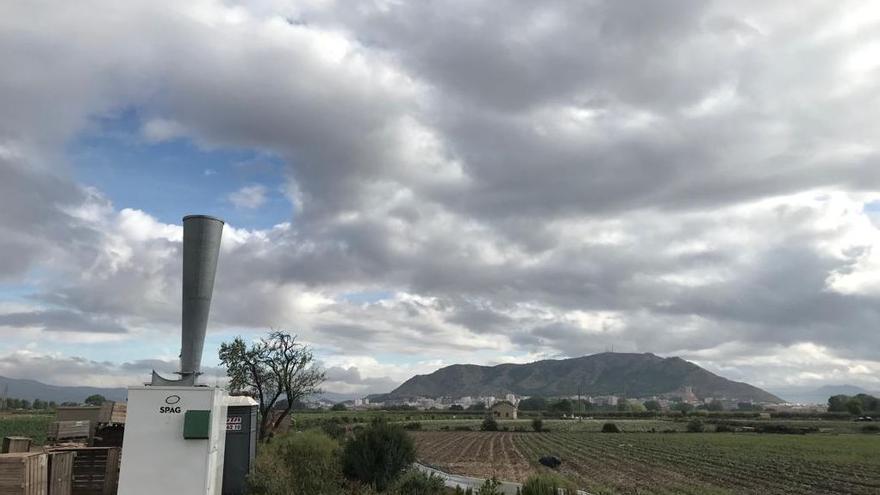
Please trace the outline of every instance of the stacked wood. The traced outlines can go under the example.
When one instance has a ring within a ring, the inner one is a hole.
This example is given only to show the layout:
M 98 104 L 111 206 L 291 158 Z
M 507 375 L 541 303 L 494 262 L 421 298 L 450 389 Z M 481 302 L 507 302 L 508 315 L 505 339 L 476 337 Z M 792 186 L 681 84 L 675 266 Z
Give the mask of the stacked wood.
M 61 406 L 56 409 L 56 421 L 88 421 L 96 423 L 100 421 L 102 413 L 102 408 L 98 406 Z
M 111 401 L 107 401 L 102 404 L 100 412 L 97 419 L 97 423 L 108 424 L 124 424 L 126 419 L 127 411 L 127 404 Z
M 49 425 L 49 430 L 47 434 L 47 438 L 54 441 L 61 441 L 71 439 L 89 439 L 92 433 L 91 426 L 91 422 L 86 420 L 80 421 L 55 421 Z
M 91 446 L 96 447 L 122 447 L 124 434 L 125 425 L 118 423 L 101 425 L 96 429 Z
M 48 486 L 48 495 L 72 495 L 72 491 L 73 469 L 76 452 L 71 451 L 48 452 L 48 471 L 49 475 Z
M 2 441 L 2 447 L 0 447 L 0 453 L 4 454 L 11 453 L 29 452 L 32 443 L 32 439 L 27 437 L 12 436 L 8 437 L 4 437 Z
M 22 453 L 0 454 L 0 494 L 7 495 L 47 495 L 47 455 L 43 453 Z
M 118 484 L 120 448 L 94 447 L 84 447 L 82 448 L 68 448 L 52 449 L 52 452 L 75 452 L 73 463 L 72 486 L 71 495 L 116 495 Z
M 123 424 L 126 422 L 127 412 L 127 403 L 114 402 L 113 405 L 110 418 L 108 423 L 119 424 Z

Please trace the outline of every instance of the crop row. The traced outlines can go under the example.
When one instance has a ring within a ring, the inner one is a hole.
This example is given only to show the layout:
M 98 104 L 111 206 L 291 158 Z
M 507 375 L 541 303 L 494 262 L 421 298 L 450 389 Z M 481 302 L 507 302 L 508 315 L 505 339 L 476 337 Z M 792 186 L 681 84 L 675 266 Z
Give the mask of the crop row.
M 509 480 L 521 480 L 542 467 L 536 462 L 542 455 L 557 455 L 564 461 L 560 472 L 593 493 L 725 493 L 798 494 L 831 493 L 880 494 L 880 436 L 856 435 L 830 435 L 686 434 L 610 434 L 575 432 L 528 433 L 452 432 L 422 432 L 415 434 L 420 456 L 424 461 L 454 473 L 477 476 L 505 474 Z

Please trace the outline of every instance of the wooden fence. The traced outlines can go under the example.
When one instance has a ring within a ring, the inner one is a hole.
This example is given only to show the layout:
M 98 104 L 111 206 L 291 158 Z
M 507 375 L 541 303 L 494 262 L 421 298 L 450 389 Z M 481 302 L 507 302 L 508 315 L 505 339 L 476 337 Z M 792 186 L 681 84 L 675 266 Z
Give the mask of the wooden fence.
M 47 455 L 42 453 L 12 453 L 10 454 L 0 454 L 0 494 L 7 495 L 47 495 Z

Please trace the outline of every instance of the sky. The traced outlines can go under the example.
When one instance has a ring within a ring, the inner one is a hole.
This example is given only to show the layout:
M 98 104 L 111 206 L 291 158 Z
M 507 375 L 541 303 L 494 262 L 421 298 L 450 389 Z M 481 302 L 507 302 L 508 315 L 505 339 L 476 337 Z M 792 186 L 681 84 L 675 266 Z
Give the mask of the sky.
M 456 363 L 492 364 L 578 356 L 611 350 L 683 357 L 724 376 L 773 390 L 844 383 L 880 390 L 880 5 L 867 1 L 540 1 L 264 0 L 241 4 L 230 1 L 88 0 L 77 2 L 13 1 L 0 4 L 0 375 L 66 385 L 125 386 L 147 381 L 150 369 L 173 371 L 179 350 L 181 217 L 195 212 L 223 217 L 226 223 L 205 354 L 206 382 L 220 382 L 216 347 L 238 335 L 254 340 L 273 328 L 297 334 L 327 370 L 326 390 L 357 394 L 388 391 L 411 376 Z

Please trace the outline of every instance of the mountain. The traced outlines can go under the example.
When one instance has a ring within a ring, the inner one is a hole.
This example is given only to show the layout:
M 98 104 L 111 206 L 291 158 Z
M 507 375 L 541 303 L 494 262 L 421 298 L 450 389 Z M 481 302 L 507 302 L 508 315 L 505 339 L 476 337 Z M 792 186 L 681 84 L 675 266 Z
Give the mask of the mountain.
M 126 401 L 128 391 L 124 388 L 106 388 L 71 386 L 59 386 L 45 384 L 34 380 L 9 378 L 0 376 L 0 394 L 10 398 L 25 399 L 29 400 L 38 399 L 60 403 L 65 402 L 83 402 L 89 395 L 99 394 L 110 400 L 119 401 Z
M 768 402 L 783 402 L 779 397 L 751 385 L 726 379 L 678 357 L 663 358 L 650 353 L 641 354 L 627 353 L 601 353 L 593 355 L 561 360 L 546 360 L 525 364 L 503 364 L 495 366 L 454 365 L 443 368 L 427 375 L 418 375 L 408 380 L 385 397 L 389 398 L 459 396 L 502 396 L 508 393 L 533 396 L 604 395 L 622 395 L 628 397 L 645 397 L 673 393 L 689 385 L 698 397 L 723 397 L 745 401 Z
M 853 396 L 859 394 L 867 394 L 876 396 L 880 396 L 880 392 L 868 390 L 858 386 L 843 384 L 845 385 L 826 385 L 818 388 L 806 386 L 796 387 L 774 388 L 773 392 L 791 402 L 805 404 L 827 404 L 829 397 L 836 395 L 844 395 Z

